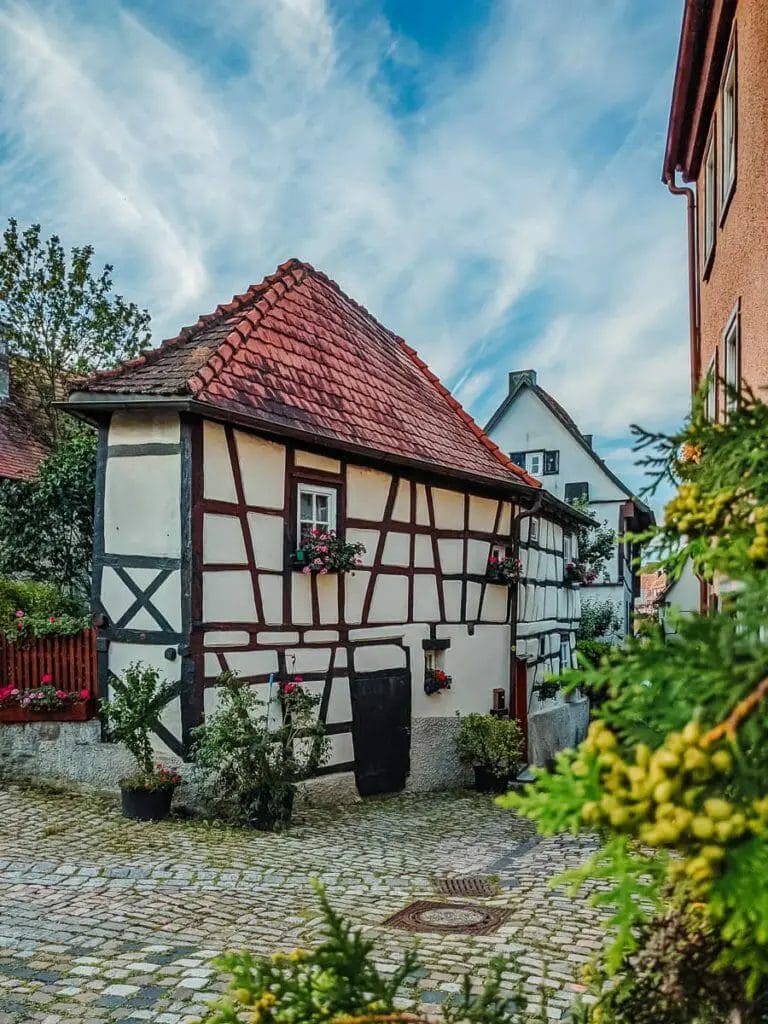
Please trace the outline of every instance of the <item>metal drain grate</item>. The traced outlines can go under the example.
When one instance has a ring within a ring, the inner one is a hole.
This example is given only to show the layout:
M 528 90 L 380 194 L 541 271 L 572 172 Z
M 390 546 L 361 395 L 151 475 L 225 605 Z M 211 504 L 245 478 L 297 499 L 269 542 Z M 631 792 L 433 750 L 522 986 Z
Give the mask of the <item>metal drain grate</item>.
M 469 896 L 480 897 L 497 895 L 500 891 L 499 885 L 493 876 L 471 875 L 439 878 L 434 881 L 435 890 L 443 895 L 454 896 Z
M 489 934 L 497 930 L 510 916 L 511 911 L 507 909 L 466 904 L 417 901 L 386 920 L 383 924 L 416 932 L 472 934 Z

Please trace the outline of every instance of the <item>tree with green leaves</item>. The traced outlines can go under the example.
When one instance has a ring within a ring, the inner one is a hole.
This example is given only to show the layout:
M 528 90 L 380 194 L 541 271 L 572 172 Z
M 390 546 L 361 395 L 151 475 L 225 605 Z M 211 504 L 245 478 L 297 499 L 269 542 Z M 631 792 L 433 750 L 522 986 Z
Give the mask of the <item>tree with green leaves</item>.
M 89 591 L 92 554 L 96 456 L 96 436 L 91 430 L 81 430 L 64 439 L 41 463 L 36 477 L 31 480 L 0 479 L 0 576 L 33 579 L 53 583 L 66 595 L 85 598 Z
M 149 341 L 149 314 L 113 291 L 112 266 L 107 263 L 99 272 L 93 265 L 94 248 L 90 245 L 73 247 L 67 255 L 58 235 L 43 240 L 39 223 L 20 230 L 16 220 L 11 218 L 4 232 L 0 249 L 0 340 L 5 341 L 11 360 L 13 377 L 40 408 L 46 439 L 51 442 L 59 441 L 65 428 L 52 403 L 63 396 L 66 381 L 136 355 Z
M 577 498 L 572 503 L 577 509 L 592 520 L 592 525 L 580 524 L 577 531 L 578 553 L 578 562 L 582 570 L 584 582 L 591 583 L 606 575 L 606 564 L 616 555 L 617 535 L 605 520 L 601 525 L 590 508 L 588 498 Z
M 644 462 L 654 473 L 654 486 L 671 479 L 678 491 L 666 507 L 663 524 L 637 540 L 655 540 L 665 569 L 674 580 L 689 558 L 703 578 L 720 590 L 720 610 L 715 614 L 679 618 L 673 639 L 654 622 L 592 667 L 568 673 L 565 685 L 584 686 L 601 696 L 601 706 L 582 746 L 559 755 L 554 772 L 541 772 L 525 792 L 501 798 L 507 806 L 535 820 L 541 833 L 596 831 L 602 839 L 594 858 L 571 877 L 576 886 L 589 879 L 600 879 L 599 902 L 612 908 L 612 936 L 596 982 L 597 1005 L 582 1010 L 582 1019 L 593 1024 L 675 1024 L 685 1022 L 749 1024 L 765 1021 L 768 995 L 768 657 L 768 407 L 747 394 L 725 423 L 707 421 L 701 395 L 684 429 L 673 435 L 649 435 L 637 429 L 640 448 L 652 451 Z M 720 984 L 704 984 L 696 971 L 720 977 Z

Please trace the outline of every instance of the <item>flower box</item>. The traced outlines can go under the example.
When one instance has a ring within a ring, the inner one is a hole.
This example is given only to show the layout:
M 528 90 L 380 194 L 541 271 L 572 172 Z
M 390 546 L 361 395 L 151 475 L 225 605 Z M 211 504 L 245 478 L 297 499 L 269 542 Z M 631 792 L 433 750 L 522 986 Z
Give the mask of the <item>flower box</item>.
M 95 702 L 91 700 L 83 700 L 55 710 L 51 709 L 33 710 L 16 705 L 0 706 L 0 724 L 26 724 L 39 721 L 54 722 L 86 722 L 95 716 Z

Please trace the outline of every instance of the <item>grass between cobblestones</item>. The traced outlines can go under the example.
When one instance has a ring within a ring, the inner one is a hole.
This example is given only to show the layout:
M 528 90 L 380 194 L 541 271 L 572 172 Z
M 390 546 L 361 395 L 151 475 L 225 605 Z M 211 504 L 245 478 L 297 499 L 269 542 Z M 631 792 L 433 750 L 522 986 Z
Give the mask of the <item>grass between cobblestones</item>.
M 468 971 L 480 982 L 489 959 L 500 954 L 510 961 L 504 979 L 511 992 L 520 988 L 534 1010 L 546 988 L 546 1015 L 553 1020 L 562 1019 L 580 986 L 578 973 L 604 940 L 597 910 L 548 883 L 562 871 L 582 863 L 590 851 L 590 841 L 565 837 L 536 841 L 530 824 L 496 808 L 488 798 L 468 792 L 376 799 L 337 809 L 301 809 L 291 830 L 281 834 L 252 833 L 200 821 L 176 820 L 154 824 L 125 821 L 114 800 L 47 789 L 7 786 L 0 791 L 0 1024 L 111 1024 L 118 1021 L 184 1024 L 198 1018 L 222 987 L 210 964 L 222 950 L 245 947 L 258 955 L 310 946 L 318 938 L 321 921 L 311 879 L 322 881 L 335 908 L 375 938 L 381 969 L 393 970 L 404 949 L 418 943 L 425 969 L 418 982 L 424 1004 L 434 1004 L 458 989 L 461 976 Z M 454 900 L 508 908 L 511 916 L 491 935 L 419 934 L 383 927 L 384 920 L 417 899 L 447 900 L 434 892 L 435 877 L 480 873 L 496 876 L 500 891 L 492 897 Z

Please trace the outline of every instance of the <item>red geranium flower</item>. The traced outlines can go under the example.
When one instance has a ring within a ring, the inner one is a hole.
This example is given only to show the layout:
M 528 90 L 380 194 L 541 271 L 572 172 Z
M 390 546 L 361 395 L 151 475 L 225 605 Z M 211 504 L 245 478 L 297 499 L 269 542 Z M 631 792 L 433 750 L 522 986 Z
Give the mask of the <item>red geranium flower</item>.
M 41 678 L 41 684 L 48 685 L 52 683 L 52 675 L 46 672 Z

